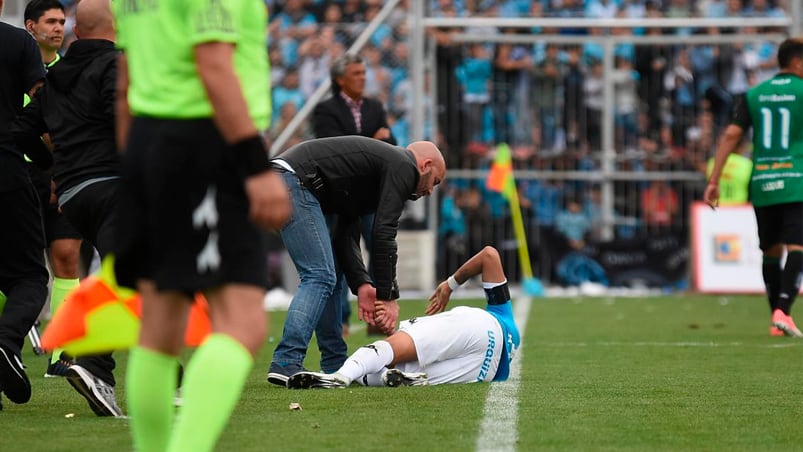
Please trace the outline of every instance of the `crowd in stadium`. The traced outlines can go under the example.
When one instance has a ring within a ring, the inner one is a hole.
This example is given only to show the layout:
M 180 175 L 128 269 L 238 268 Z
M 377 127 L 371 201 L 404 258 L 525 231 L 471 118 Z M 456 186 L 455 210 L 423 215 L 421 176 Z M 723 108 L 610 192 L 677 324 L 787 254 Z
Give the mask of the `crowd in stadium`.
M 468 45 L 450 42 L 448 35 L 458 29 L 442 29 L 430 31 L 438 43 L 439 89 L 438 124 L 442 143 L 452 148 L 450 161 L 468 169 L 496 142 L 509 142 L 520 159 L 569 152 L 576 156 L 569 165 L 581 169 L 595 168 L 587 153 L 601 148 L 600 114 L 602 106 L 602 47 L 597 40 L 581 45 L 545 44 Z M 776 71 L 775 42 L 768 41 L 760 44 L 680 46 L 651 46 L 617 45 L 615 52 L 615 142 L 619 151 L 657 156 L 643 161 L 651 169 L 699 168 L 710 152 L 713 138 L 726 120 L 730 98 Z M 323 80 L 329 77 L 329 63 L 344 52 L 384 5 L 384 0 L 265 0 L 271 17 L 266 45 L 270 55 L 274 118 L 267 138 L 275 138 Z M 548 17 L 563 18 L 784 17 L 788 8 L 785 0 L 431 0 L 426 3 L 432 17 Z M 367 62 L 366 96 L 380 99 L 386 106 L 393 130 L 402 147 L 414 137 L 410 137 L 411 88 L 408 73 L 409 35 L 406 12 L 410 1 L 404 0 L 376 30 L 360 54 Z M 527 33 L 593 35 L 608 33 L 603 29 L 500 29 L 486 28 L 465 30 L 470 33 Z M 756 33 L 767 30 L 744 27 L 739 30 L 670 29 L 670 33 Z M 620 28 L 610 33 L 642 35 L 665 32 L 660 29 Z M 291 143 L 313 137 L 308 125 L 298 130 Z M 545 164 L 530 159 L 526 164 L 534 170 Z M 431 121 L 425 122 L 426 134 L 432 134 Z M 547 166 L 558 165 L 560 170 L 568 164 L 551 162 Z M 74 1 L 66 0 L 68 10 L 74 7 Z M 69 13 L 65 32 L 71 32 Z

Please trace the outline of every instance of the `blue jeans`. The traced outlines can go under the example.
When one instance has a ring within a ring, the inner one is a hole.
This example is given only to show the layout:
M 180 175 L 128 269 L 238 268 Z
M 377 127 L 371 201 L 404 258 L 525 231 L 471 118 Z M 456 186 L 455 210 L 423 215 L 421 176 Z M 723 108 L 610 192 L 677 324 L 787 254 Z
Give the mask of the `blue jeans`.
M 301 185 L 299 180 L 294 174 L 285 172 L 283 176 L 291 195 L 293 211 L 289 221 L 280 232 L 283 242 L 298 272 L 301 282 L 290 304 L 284 326 L 282 338 L 274 351 L 273 362 L 283 365 L 290 364 L 302 365 L 314 330 L 321 355 L 321 369 L 325 372 L 335 372 L 347 359 L 347 347 L 342 337 L 340 294 L 344 287 L 345 281 L 336 265 L 328 225 L 319 203 L 312 193 Z

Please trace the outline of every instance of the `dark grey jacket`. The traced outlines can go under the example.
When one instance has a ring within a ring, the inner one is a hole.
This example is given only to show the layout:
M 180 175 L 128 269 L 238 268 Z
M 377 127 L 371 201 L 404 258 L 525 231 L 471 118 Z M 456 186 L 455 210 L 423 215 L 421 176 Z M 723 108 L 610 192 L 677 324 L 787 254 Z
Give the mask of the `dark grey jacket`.
M 360 136 L 343 136 L 306 141 L 287 150 L 279 156 L 291 166 L 304 184 L 319 200 L 323 213 L 337 215 L 337 224 L 333 233 L 333 243 L 335 254 L 354 294 L 360 285 L 366 282 L 373 282 L 379 300 L 396 300 L 399 294 L 396 278 L 397 251 L 396 236 L 399 220 L 407 200 L 413 198 L 420 178 L 415 158 L 411 151 L 377 140 Z M 369 275 L 362 260 L 359 243 L 360 234 L 359 216 L 375 212 L 373 228 L 371 259 L 374 281 Z

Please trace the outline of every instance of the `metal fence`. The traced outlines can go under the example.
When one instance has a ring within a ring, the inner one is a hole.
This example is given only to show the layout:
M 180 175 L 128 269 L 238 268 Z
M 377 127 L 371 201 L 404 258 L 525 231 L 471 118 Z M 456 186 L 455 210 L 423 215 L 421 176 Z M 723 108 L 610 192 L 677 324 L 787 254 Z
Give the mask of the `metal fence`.
M 537 276 L 549 283 L 567 283 L 557 267 L 561 258 L 574 251 L 591 254 L 599 243 L 642 239 L 666 234 L 688 249 L 689 205 L 702 197 L 708 160 L 713 156 L 718 134 L 727 123 L 732 100 L 750 86 L 774 74 L 776 45 L 794 28 L 790 19 L 697 19 L 611 20 L 499 19 L 427 19 L 423 22 L 442 35 L 431 40 L 427 52 L 437 115 L 435 137 L 443 143 L 450 161 L 449 187 L 441 192 L 437 215 L 440 240 L 438 275 L 442 278 L 463 259 L 487 243 L 502 249 L 507 269 L 517 273 L 516 243 L 505 202 L 497 194 L 486 191 L 483 183 L 497 143 L 510 143 L 526 221 L 527 239 Z M 561 29 L 586 27 L 588 35 L 563 35 Z

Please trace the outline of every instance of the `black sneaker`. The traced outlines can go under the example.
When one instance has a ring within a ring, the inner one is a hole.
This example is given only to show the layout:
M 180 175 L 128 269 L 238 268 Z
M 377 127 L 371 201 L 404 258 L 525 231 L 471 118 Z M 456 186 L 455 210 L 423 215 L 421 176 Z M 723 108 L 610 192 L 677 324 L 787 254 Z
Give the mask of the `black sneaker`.
M 349 385 L 345 377 L 339 374 L 330 374 L 315 372 L 300 372 L 293 375 L 287 380 L 287 389 L 302 389 L 323 388 L 327 389 L 338 388 L 347 388 Z
M 291 364 L 281 365 L 274 362 L 271 363 L 267 377 L 267 381 L 278 386 L 287 387 L 287 382 L 289 377 L 299 372 L 305 372 L 308 370 L 298 364 Z
M 108 384 L 78 364 L 70 366 L 65 376 L 70 384 L 87 400 L 90 406 L 97 416 L 124 418 L 124 414 L 117 404 L 114 387 Z
M 384 384 L 389 387 L 410 386 L 424 386 L 429 385 L 428 377 L 427 373 L 403 372 L 397 369 L 389 369 L 382 377 Z
M 49 378 L 64 377 L 71 366 L 76 363 L 68 356 L 63 351 L 59 356 L 58 360 L 49 364 L 45 374 L 44 375 L 45 378 Z
M 10 351 L 6 347 L 0 346 L 0 387 L 9 399 L 14 403 L 21 404 L 28 402 L 31 397 L 31 385 L 19 356 Z

